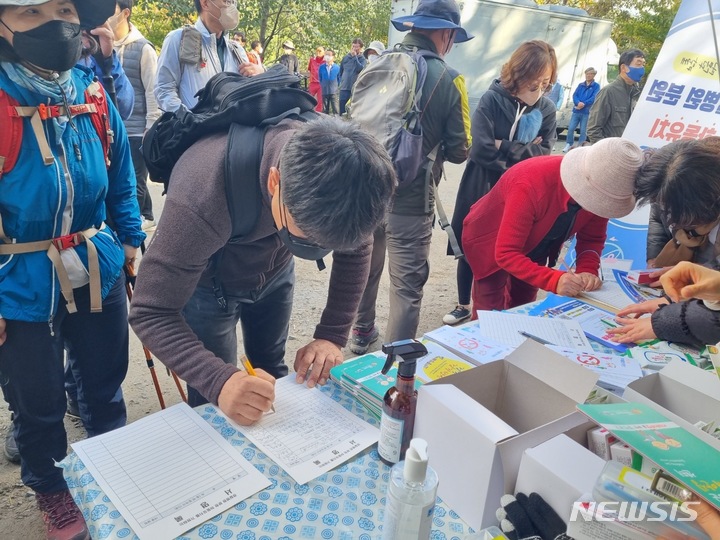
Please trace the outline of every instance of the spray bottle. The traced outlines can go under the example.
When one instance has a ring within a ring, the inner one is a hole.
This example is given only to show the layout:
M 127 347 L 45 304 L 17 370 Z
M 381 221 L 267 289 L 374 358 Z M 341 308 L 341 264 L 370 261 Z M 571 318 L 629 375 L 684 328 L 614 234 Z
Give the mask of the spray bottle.
M 380 439 L 378 445 L 378 452 L 382 460 L 389 465 L 395 464 L 403 459 L 412 437 L 416 409 L 417 393 L 415 386 L 416 360 L 429 352 L 422 343 L 416 340 L 403 340 L 382 345 L 382 351 L 387 354 L 387 360 L 382 370 L 383 375 L 387 373 L 397 358 L 398 364 L 398 371 L 395 385 L 388 390 L 384 397 L 380 428 Z
M 386 504 L 383 522 L 383 540 L 426 540 L 430 538 L 433 514 L 438 484 L 438 477 L 435 471 L 428 466 L 427 441 L 415 437 L 411 441 L 404 460 L 392 467 L 386 495 Z

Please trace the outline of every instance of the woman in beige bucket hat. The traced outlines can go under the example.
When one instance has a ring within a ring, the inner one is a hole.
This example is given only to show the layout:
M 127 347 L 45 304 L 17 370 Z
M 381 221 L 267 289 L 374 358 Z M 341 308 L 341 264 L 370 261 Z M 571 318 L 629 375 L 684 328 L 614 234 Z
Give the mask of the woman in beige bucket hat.
M 580 148 L 566 155 L 541 156 L 521 162 L 507 171 L 489 193 L 476 203 L 464 221 L 462 239 L 464 252 L 473 272 L 473 310 L 507 309 L 535 300 L 538 288 L 567 296 L 575 296 L 585 290 L 596 290 L 601 284 L 598 274 L 601 254 L 605 242 L 608 219 L 625 216 L 635 208 L 634 186 L 637 173 L 643 162 L 642 150 L 631 142 L 620 138 L 607 138 L 592 146 Z M 574 271 L 553 270 L 563 242 L 576 235 L 577 264 Z

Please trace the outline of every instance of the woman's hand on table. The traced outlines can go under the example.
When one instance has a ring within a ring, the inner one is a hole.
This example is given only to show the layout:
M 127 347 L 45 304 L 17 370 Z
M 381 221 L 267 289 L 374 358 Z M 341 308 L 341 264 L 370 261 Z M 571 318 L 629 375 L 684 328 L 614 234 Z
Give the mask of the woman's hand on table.
M 660 299 L 650 300 L 636 304 L 632 304 L 624 308 L 617 313 L 617 317 L 626 317 L 631 316 L 631 318 L 638 318 L 645 314 L 653 314 L 662 304 L 668 304 L 667 300 L 661 297 Z
M 612 341 L 619 343 L 634 343 L 657 338 L 652 327 L 652 323 L 650 318 L 632 318 L 616 317 L 615 320 L 620 326 L 608 329 L 607 333 Z

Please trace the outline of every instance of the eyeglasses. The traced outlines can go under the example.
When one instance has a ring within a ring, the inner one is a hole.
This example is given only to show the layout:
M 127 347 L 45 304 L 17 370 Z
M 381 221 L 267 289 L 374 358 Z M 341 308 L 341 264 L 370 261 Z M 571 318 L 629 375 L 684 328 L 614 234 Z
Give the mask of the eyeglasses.
M 692 228 L 693 229 L 683 229 L 684 231 L 689 237 L 694 238 L 698 238 L 706 235 L 704 234 L 699 233 L 696 229 Z
M 543 92 L 546 89 L 550 86 L 550 82 L 549 81 L 547 82 L 543 81 L 539 82 L 535 81 L 537 82 L 531 84 L 528 88 L 531 92 L 535 92 L 542 88 Z

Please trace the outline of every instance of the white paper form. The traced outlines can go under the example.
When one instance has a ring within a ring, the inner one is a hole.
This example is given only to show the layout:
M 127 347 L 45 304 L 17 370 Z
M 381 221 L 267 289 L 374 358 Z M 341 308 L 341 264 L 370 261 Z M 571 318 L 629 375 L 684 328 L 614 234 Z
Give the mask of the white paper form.
M 633 300 L 627 295 L 619 284 L 614 281 L 604 281 L 600 289 L 593 291 L 583 291 L 580 296 L 604 305 L 616 311 L 618 311 L 633 303 Z
M 519 333 L 522 331 L 545 340 L 555 345 L 592 351 L 592 347 L 580 325 L 575 321 L 532 316 L 501 312 L 477 310 L 478 323 L 481 334 L 501 343 L 514 347 L 519 346 L 527 338 Z
M 73 448 L 92 475 L 141 540 L 162 540 L 175 538 L 270 485 L 270 481 L 254 467 L 227 441 L 184 402 L 139 420 L 120 429 L 73 444 Z
M 379 430 L 348 411 L 341 405 L 317 389 L 308 388 L 303 384 L 298 384 L 291 375 L 277 380 L 275 387 L 275 413 L 266 415 L 257 423 L 251 426 L 241 426 L 234 424 L 250 441 L 285 470 L 299 484 L 305 484 L 342 463 L 379 440 Z

